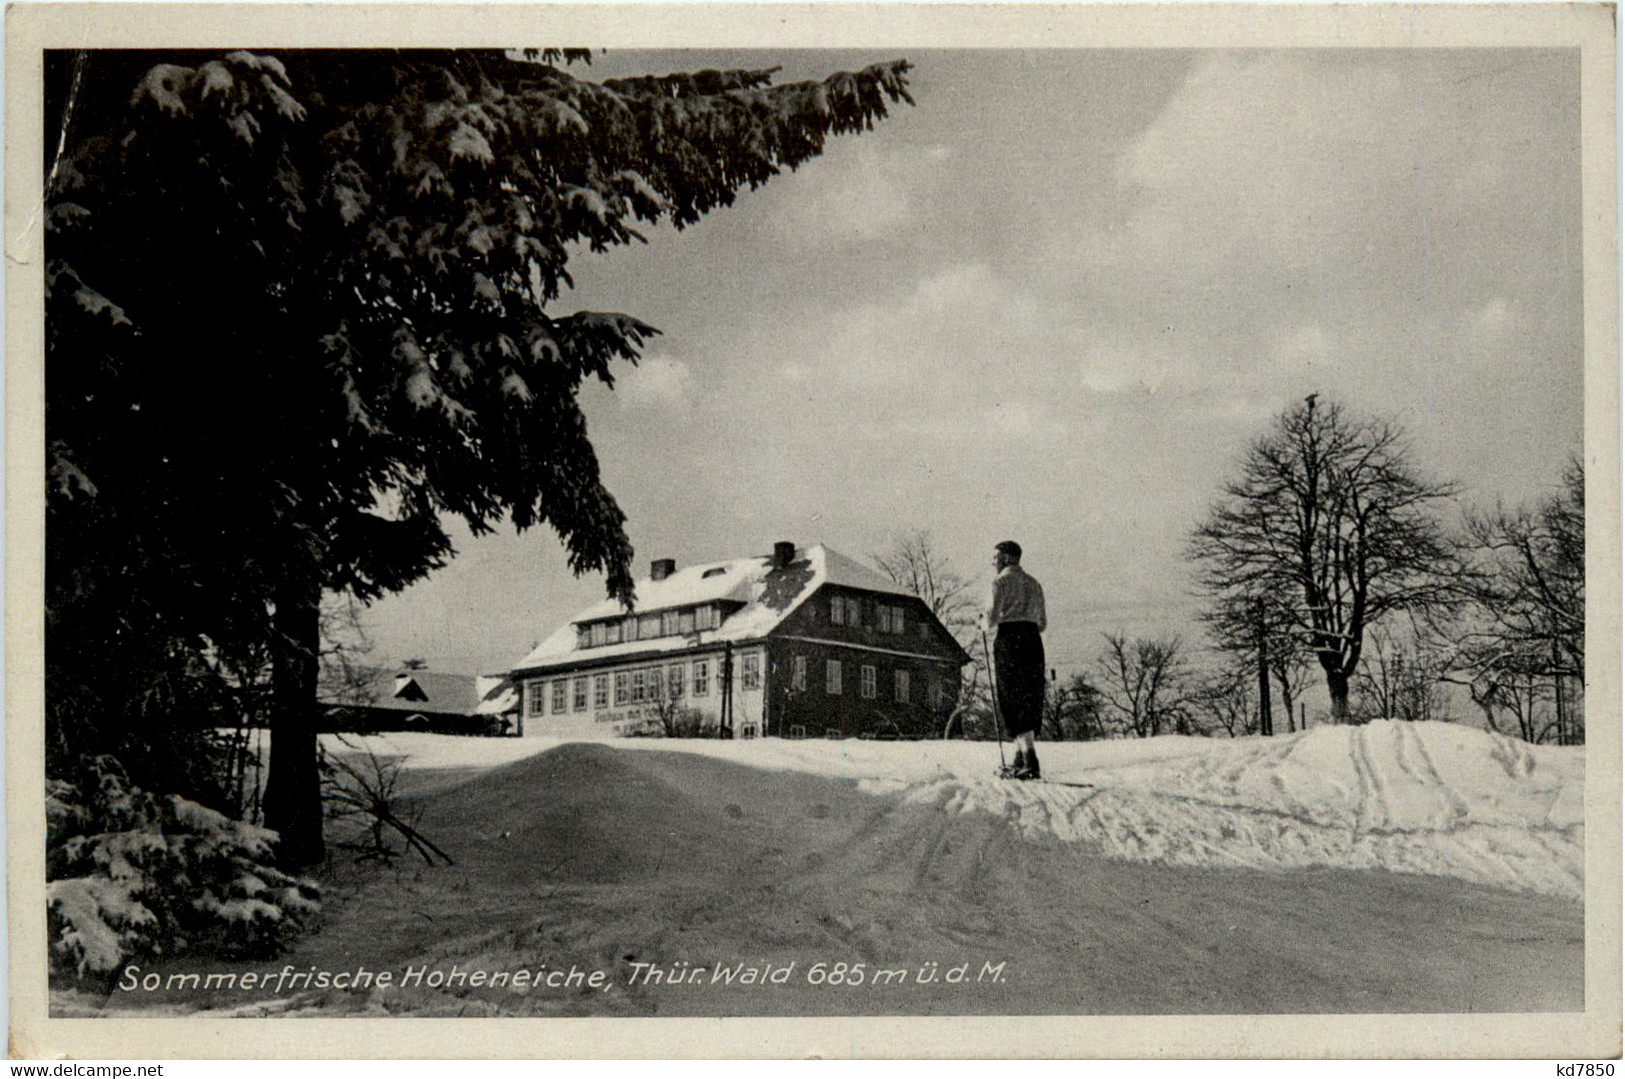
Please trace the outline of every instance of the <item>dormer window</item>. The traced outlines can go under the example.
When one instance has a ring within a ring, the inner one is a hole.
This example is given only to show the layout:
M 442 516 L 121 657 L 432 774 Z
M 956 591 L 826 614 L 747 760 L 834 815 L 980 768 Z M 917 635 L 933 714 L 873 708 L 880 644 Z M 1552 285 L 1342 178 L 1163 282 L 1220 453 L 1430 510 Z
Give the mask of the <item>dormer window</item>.
M 579 648 L 599 647 L 681 635 L 688 636 L 698 631 L 719 629 L 723 616 L 722 606 L 715 604 L 630 615 L 576 627 Z
M 702 579 L 710 578 L 724 574 L 726 571 L 726 567 L 714 567 L 704 571 L 701 575 Z

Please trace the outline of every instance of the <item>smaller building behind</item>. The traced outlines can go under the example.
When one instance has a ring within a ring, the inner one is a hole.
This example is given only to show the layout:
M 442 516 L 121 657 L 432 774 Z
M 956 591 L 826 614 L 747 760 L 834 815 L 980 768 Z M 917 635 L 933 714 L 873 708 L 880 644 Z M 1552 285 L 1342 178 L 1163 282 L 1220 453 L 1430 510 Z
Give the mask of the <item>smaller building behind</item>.
M 323 687 L 327 731 L 369 732 L 412 730 L 453 734 L 489 736 L 518 734 L 519 697 L 514 684 L 503 675 L 485 676 L 412 669 L 356 668 L 343 685 Z

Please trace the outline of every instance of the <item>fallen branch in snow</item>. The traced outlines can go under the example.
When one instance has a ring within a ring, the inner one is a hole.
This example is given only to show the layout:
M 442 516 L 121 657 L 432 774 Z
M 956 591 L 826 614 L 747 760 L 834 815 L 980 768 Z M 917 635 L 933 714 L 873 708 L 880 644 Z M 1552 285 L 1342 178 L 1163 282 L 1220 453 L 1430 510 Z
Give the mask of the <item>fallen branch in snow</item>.
M 447 865 L 455 864 L 453 859 L 416 828 L 416 816 L 406 820 L 397 810 L 398 796 L 395 789 L 400 770 L 400 760 L 381 760 L 371 748 L 365 749 L 368 767 L 365 771 L 341 757 L 331 756 L 324 760 L 327 778 L 323 793 L 324 802 L 337 808 L 335 815 L 361 814 L 368 817 L 368 842 L 361 844 L 340 844 L 363 850 L 358 860 L 376 859 L 389 862 L 399 855 L 386 838 L 386 829 L 398 834 L 404 841 L 406 850 L 416 852 L 428 865 L 433 866 L 437 857 Z

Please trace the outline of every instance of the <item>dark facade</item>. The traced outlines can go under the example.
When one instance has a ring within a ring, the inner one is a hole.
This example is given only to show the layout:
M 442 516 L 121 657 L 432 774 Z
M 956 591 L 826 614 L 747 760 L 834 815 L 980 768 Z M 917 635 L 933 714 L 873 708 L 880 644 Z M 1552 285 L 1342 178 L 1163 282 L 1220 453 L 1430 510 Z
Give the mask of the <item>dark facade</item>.
M 968 657 L 920 600 L 829 585 L 822 588 L 769 636 L 764 727 L 767 734 L 783 737 L 864 736 L 873 737 L 929 737 L 939 734 L 958 702 L 961 667 Z M 831 611 L 838 600 L 845 609 L 837 623 Z

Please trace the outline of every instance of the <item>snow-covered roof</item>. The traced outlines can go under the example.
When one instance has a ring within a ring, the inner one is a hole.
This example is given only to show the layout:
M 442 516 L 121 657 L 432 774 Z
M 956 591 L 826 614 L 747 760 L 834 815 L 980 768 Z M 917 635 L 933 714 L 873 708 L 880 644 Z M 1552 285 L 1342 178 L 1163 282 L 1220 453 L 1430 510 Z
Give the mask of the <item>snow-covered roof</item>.
M 630 613 L 616 600 L 606 599 L 579 612 L 515 665 L 518 671 L 579 658 L 605 659 L 634 654 L 682 650 L 713 642 L 752 640 L 768 634 L 819 588 L 829 584 L 913 598 L 912 594 L 876 571 L 822 544 L 797 549 L 786 567 L 776 568 L 771 554 L 718 562 L 703 562 L 677 570 L 661 580 L 646 578 L 635 583 L 636 602 Z M 577 624 L 711 603 L 729 600 L 744 605 L 726 617 L 719 629 L 578 649 Z
M 366 706 L 388 710 L 463 715 L 498 714 L 517 706 L 516 687 L 504 676 L 480 676 L 412 669 L 397 671 L 369 667 L 358 672 L 371 696 Z
M 505 675 L 476 675 L 476 692 L 479 699 L 476 709 L 477 714 L 488 715 L 497 715 L 517 709 L 519 705 L 517 686 Z

